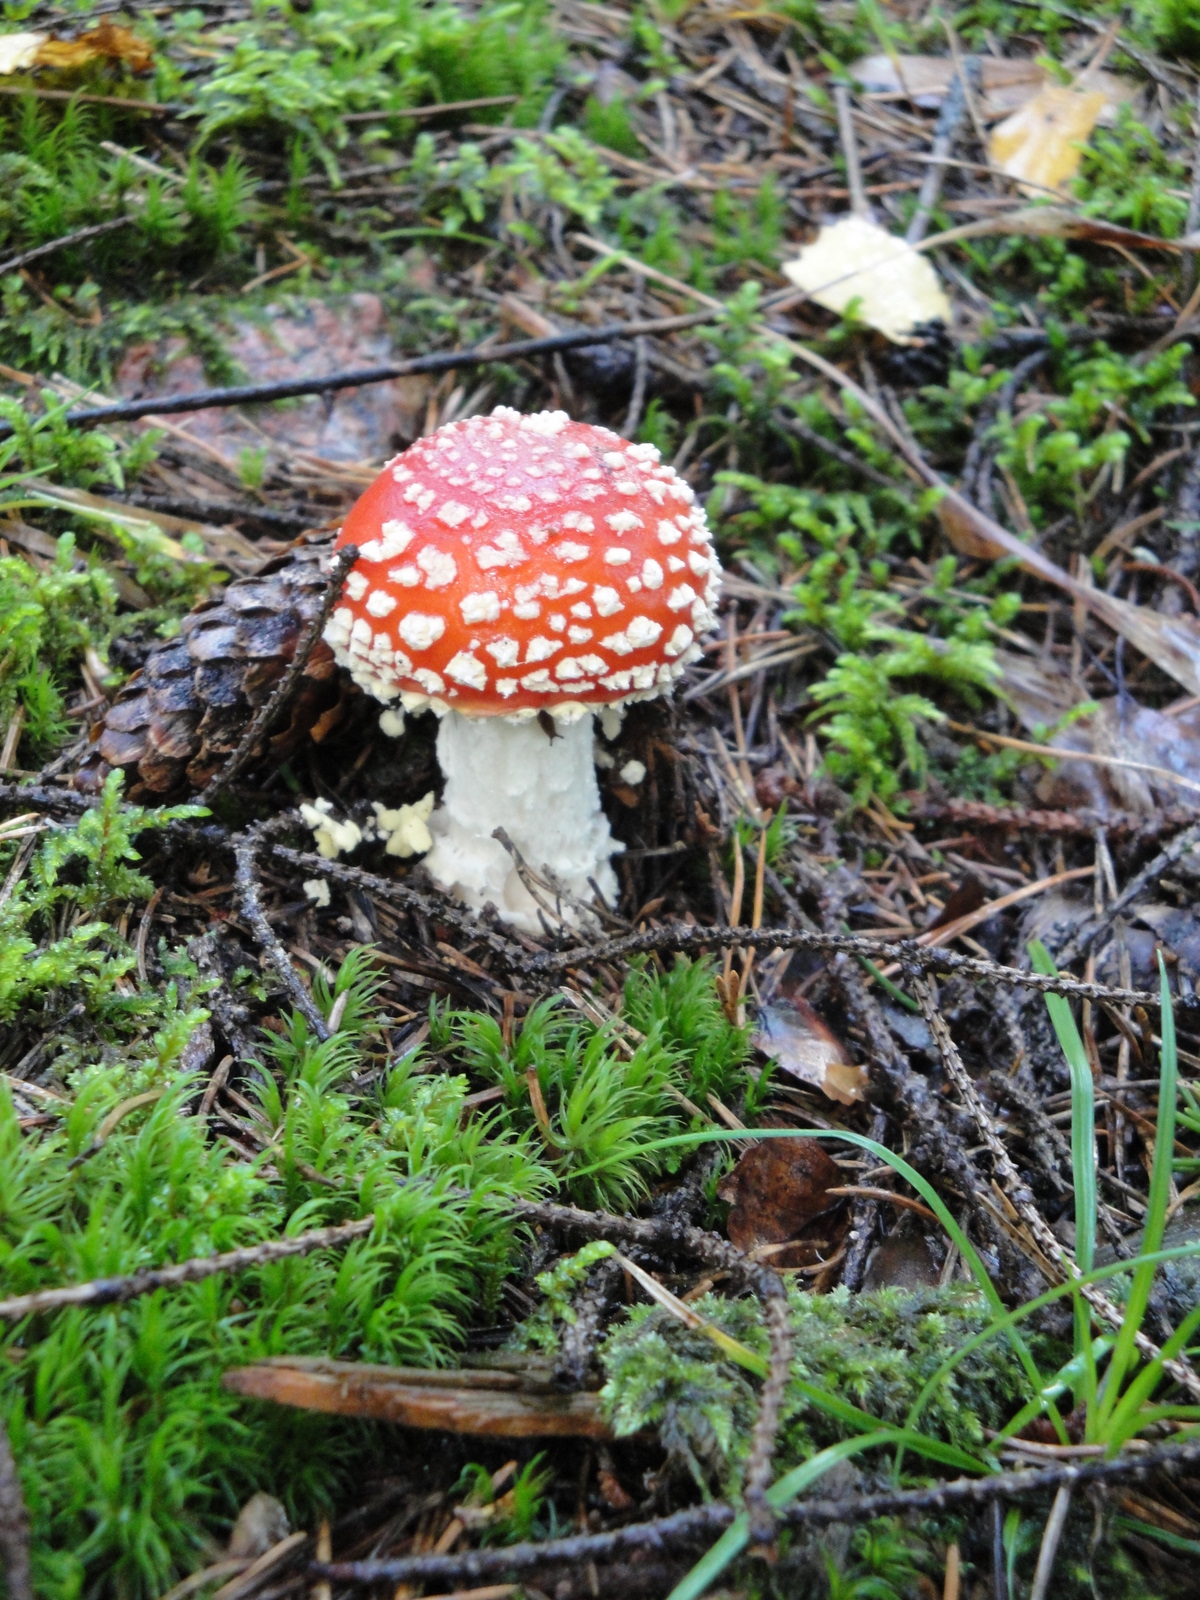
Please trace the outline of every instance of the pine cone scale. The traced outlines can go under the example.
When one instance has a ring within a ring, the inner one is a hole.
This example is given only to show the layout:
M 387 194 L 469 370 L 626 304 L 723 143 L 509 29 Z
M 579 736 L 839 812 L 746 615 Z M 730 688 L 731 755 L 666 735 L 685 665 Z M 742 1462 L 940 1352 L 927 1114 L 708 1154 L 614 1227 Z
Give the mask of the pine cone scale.
M 233 581 L 218 598 L 206 600 L 183 619 L 178 636 L 158 646 L 121 690 L 92 734 L 92 744 L 73 780 L 77 789 L 94 793 L 114 767 L 126 770 L 130 798 L 159 801 L 202 788 L 237 747 L 248 725 L 288 669 L 297 647 L 320 612 L 326 590 L 330 537 L 294 545 L 253 576 Z M 324 739 L 340 720 L 352 694 L 327 645 L 317 641 L 288 708 L 265 737 L 257 755 L 281 761 L 313 734 Z

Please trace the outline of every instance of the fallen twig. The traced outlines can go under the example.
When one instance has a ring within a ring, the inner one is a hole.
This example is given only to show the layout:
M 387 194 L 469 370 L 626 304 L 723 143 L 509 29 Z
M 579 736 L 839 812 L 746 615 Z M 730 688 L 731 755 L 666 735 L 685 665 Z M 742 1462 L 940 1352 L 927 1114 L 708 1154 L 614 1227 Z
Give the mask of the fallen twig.
M 80 1284 L 40 1291 L 0 1301 L 0 1319 L 13 1320 L 73 1306 L 93 1306 L 124 1302 L 162 1288 L 172 1288 L 227 1272 L 233 1272 L 351 1242 L 370 1233 L 376 1222 L 375 1214 L 350 1222 L 209 1256 L 193 1258 L 171 1266 L 145 1270 L 122 1276 L 94 1279 Z
M 1080 1268 L 1037 1209 L 1028 1185 L 1022 1178 L 994 1126 L 965 1067 L 928 981 L 923 977 L 914 978 L 913 987 L 947 1073 L 972 1118 L 982 1140 L 992 1158 L 998 1178 L 1038 1251 L 1065 1282 L 1081 1277 Z M 1161 1348 L 1140 1330 L 1134 1335 L 1138 1350 L 1148 1361 L 1161 1360 L 1164 1369 L 1196 1399 L 1200 1399 L 1200 1375 L 1185 1357 L 1164 1358 Z M 1125 1314 L 1098 1285 L 1081 1285 L 1079 1291 L 1098 1315 L 1114 1329 L 1121 1329 Z
M 132 213 L 124 215 L 82 228 L 73 233 L 31 248 L 0 263 L 0 276 L 16 271 L 40 259 L 121 229 L 136 221 Z
M 600 1564 L 633 1551 L 663 1552 L 673 1548 L 694 1546 L 722 1532 L 734 1521 L 736 1512 L 728 1505 L 707 1504 L 647 1523 L 634 1524 L 607 1532 L 500 1548 L 471 1550 L 451 1555 L 422 1555 L 348 1562 L 310 1563 L 310 1575 L 348 1584 L 451 1583 L 532 1572 L 544 1567 Z M 788 1526 L 861 1525 L 875 1517 L 920 1512 L 939 1512 L 1057 1490 L 1141 1479 L 1161 1471 L 1178 1471 L 1200 1462 L 1199 1441 L 1124 1454 L 1113 1460 L 1062 1463 L 1042 1468 L 951 1480 L 916 1489 L 898 1489 L 836 1499 L 806 1499 L 777 1514 Z
M 700 927 L 678 924 L 559 952 L 549 952 L 533 957 L 528 964 L 531 977 L 552 978 L 573 967 L 585 967 L 633 955 L 665 951 L 685 953 L 713 948 L 744 947 L 767 950 L 804 948 L 878 958 L 881 950 L 877 940 L 787 927 L 761 928 Z M 1153 992 L 1128 990 L 1015 968 L 922 945 L 907 939 L 888 943 L 886 952 L 904 966 L 913 966 L 923 971 L 946 972 L 1085 999 L 1158 1008 L 1159 996 Z
M 539 338 L 494 345 L 479 345 L 466 350 L 436 352 L 389 365 L 333 373 L 325 376 L 218 388 L 134 400 L 68 413 L 61 420 L 66 427 L 83 428 L 220 407 L 231 407 L 334 392 L 424 373 L 437 373 L 498 363 L 685 329 L 714 321 L 712 310 L 628 323 L 610 323 L 594 329 L 579 329 Z M 10 437 L 14 431 L 10 423 L 0 424 L 0 439 Z
M 232 841 L 235 858 L 234 890 L 240 910 L 264 953 L 275 968 L 298 1010 L 322 1043 L 330 1038 L 331 1031 L 301 980 L 287 953 L 272 929 L 262 908 L 256 860 L 257 852 L 270 833 L 294 820 L 289 812 L 264 824 L 252 826 Z
M 0 1561 L 7 1585 L 8 1600 L 34 1600 L 30 1561 L 30 1541 L 28 1517 L 6 1426 L 0 1424 Z

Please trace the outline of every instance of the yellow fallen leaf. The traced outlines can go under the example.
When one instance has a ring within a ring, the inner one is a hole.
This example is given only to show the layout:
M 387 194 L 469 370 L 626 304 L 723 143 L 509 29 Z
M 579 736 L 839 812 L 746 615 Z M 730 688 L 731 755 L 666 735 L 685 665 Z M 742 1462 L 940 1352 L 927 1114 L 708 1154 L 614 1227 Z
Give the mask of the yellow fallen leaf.
M 1109 102 L 1104 91 L 1047 84 L 1028 102 L 994 129 L 988 146 L 991 163 L 1008 176 L 1018 180 L 1023 192 L 1035 196 L 1060 189 L 1078 171 L 1083 147 Z
M 0 36 L 0 76 L 12 74 L 35 66 L 39 50 L 48 39 L 48 34 L 35 32 L 19 32 Z
M 64 40 L 40 36 L 42 41 L 31 64 L 58 70 L 78 69 L 100 60 L 122 62 L 136 73 L 149 70 L 153 64 L 153 51 L 150 45 L 126 27 L 106 21 L 72 39 Z
M 905 344 L 918 326 L 937 320 L 950 324 L 952 308 L 930 261 L 901 239 L 861 217 L 850 215 L 822 228 L 816 239 L 782 267 L 786 276 L 825 309 L 842 314 L 856 300 L 858 318 L 894 342 Z

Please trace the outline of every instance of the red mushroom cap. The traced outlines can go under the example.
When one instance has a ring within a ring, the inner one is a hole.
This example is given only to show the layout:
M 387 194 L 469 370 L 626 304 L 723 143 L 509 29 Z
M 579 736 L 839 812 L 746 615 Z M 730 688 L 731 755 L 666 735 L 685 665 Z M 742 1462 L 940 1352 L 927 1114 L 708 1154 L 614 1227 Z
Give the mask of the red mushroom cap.
M 504 407 L 447 426 L 419 441 L 388 465 L 351 510 L 336 542 L 361 551 L 324 636 L 361 686 L 380 700 L 486 716 L 604 704 L 662 693 L 698 652 L 695 638 L 711 629 L 720 570 L 704 514 L 689 486 L 650 444 L 629 444 L 607 429 L 571 421 L 563 412 L 523 415 Z

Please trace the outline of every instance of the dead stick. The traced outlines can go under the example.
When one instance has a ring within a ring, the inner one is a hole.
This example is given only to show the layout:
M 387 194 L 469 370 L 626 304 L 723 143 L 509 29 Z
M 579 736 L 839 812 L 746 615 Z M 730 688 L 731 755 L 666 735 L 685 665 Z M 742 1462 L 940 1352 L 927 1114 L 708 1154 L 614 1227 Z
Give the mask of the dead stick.
M 692 1546 L 705 1542 L 728 1527 L 736 1519 L 733 1507 L 711 1504 L 607 1532 L 447 1555 L 423 1555 L 329 1563 L 310 1563 L 309 1574 L 346 1584 L 452 1583 L 527 1573 L 558 1564 L 581 1570 L 588 1562 L 605 1563 L 626 1554 Z M 1181 1445 L 1166 1445 L 1104 1461 L 1071 1462 L 1040 1468 L 951 1480 L 916 1489 L 885 1490 L 871 1494 L 824 1499 L 807 1498 L 779 1513 L 779 1520 L 791 1526 L 860 1525 L 878 1516 L 942 1511 L 1035 1494 L 1053 1493 L 1066 1484 L 1076 1490 L 1085 1486 L 1141 1479 L 1161 1471 L 1180 1471 L 1200 1461 L 1200 1441 Z
M 81 1284 L 45 1290 L 0 1301 L 0 1318 L 8 1320 L 54 1311 L 70 1306 L 95 1306 L 127 1301 L 162 1288 L 172 1288 L 227 1272 L 233 1272 L 351 1242 L 370 1233 L 376 1222 L 374 1214 L 365 1218 L 211 1256 L 193 1258 L 179 1264 L 117 1277 L 94 1279 Z
M 552 978 L 573 967 L 586 967 L 631 955 L 673 950 L 679 952 L 736 946 L 772 949 L 806 948 L 847 953 L 877 959 L 883 950 L 901 962 L 928 971 L 943 971 L 1080 998 L 1157 1008 L 1160 996 L 1149 991 L 1131 991 L 1059 976 L 1045 975 L 917 944 L 914 940 L 895 940 L 882 947 L 879 941 L 851 934 L 837 935 L 815 930 L 777 927 L 754 930 L 719 927 L 669 926 L 561 952 L 549 952 L 533 957 L 528 966 L 531 977 Z
M 165 395 L 73 412 L 61 419 L 66 426 L 83 428 L 220 407 L 230 407 L 333 392 L 423 373 L 435 373 L 513 361 L 536 355 L 579 349 L 647 335 L 669 333 L 712 322 L 715 313 L 707 311 L 628 323 L 610 323 L 594 329 L 580 329 L 512 343 L 433 353 L 391 365 L 339 372 L 322 377 L 208 389 L 180 395 Z M 0 424 L 0 439 L 10 437 L 14 430 L 10 424 Z
M 7 1428 L 0 1423 L 0 1562 L 6 1581 L 9 1600 L 34 1600 L 30 1561 L 30 1540 L 28 1518 Z
M 346 578 L 358 557 L 358 547 L 349 545 L 342 548 L 333 561 L 328 577 L 328 586 L 320 608 L 298 645 L 291 662 L 274 690 L 244 732 L 236 748 L 225 764 L 212 776 L 198 797 L 198 803 L 210 807 L 217 794 L 227 787 L 256 753 L 260 742 L 276 717 L 289 701 L 341 593 Z
M 136 221 L 132 215 L 123 215 L 97 224 L 90 225 L 70 234 L 29 249 L 0 263 L 0 276 L 16 271 L 42 258 L 121 229 Z
M 261 901 L 256 859 L 257 852 L 267 833 L 291 819 L 290 813 L 267 824 L 249 828 L 232 842 L 236 864 L 234 886 L 240 912 L 248 923 L 262 950 L 278 973 L 298 1010 L 322 1043 L 330 1038 L 331 1031 L 300 979 L 288 955 L 267 920 Z
M 936 124 L 930 162 L 926 169 L 915 208 L 905 234 L 906 242 L 914 246 L 924 238 L 931 215 L 938 202 L 947 169 L 946 160 L 951 154 L 967 104 L 967 75 L 974 75 L 973 90 L 979 86 L 980 67 L 977 57 L 967 57 L 955 73 Z

